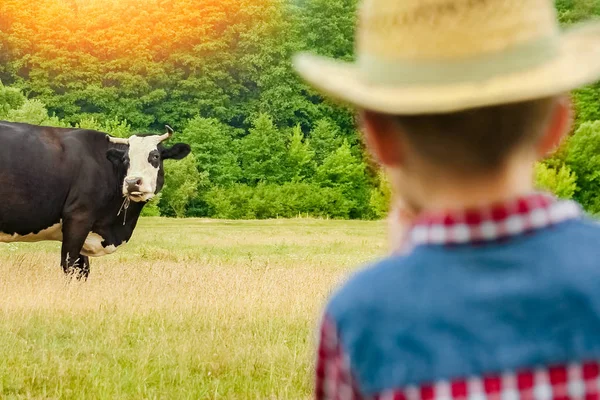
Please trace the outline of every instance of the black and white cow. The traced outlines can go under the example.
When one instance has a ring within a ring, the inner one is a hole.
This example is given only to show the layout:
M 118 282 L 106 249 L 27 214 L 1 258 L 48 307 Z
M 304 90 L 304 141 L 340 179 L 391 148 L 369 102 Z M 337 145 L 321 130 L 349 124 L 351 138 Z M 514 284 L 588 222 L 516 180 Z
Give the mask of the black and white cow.
M 115 138 L 97 131 L 46 127 L 15 123 L 0 122 L 0 242 L 33 242 L 51 240 L 62 242 L 61 265 L 65 273 L 81 279 L 89 276 L 89 257 L 97 257 L 113 253 L 121 245 L 130 239 L 144 205 L 162 189 L 164 182 L 163 159 L 184 159 L 190 152 L 190 145 L 180 143 L 167 148 L 162 144 L 174 134 L 168 126 L 165 135 L 136 135 L 126 139 Z

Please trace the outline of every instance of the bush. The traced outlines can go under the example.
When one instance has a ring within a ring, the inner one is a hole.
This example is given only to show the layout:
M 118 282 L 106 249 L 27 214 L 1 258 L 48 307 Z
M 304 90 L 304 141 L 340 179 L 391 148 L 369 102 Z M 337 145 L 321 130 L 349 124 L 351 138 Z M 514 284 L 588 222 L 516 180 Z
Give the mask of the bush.
M 577 175 L 566 165 L 561 165 L 558 169 L 550 167 L 543 163 L 537 163 L 535 167 L 535 183 L 537 188 L 543 190 L 551 192 L 561 199 L 572 199 L 577 189 Z
M 32 100 L 26 100 L 18 109 L 9 109 L 5 117 L 7 121 L 37 125 L 42 125 L 60 127 L 70 127 L 67 123 L 58 119 L 56 116 L 49 116 L 46 106 L 40 101 L 36 99 Z
M 21 108 L 24 104 L 26 100 L 25 96 L 17 89 L 4 86 L 0 80 L 0 118 L 6 118 L 9 111 Z
M 165 171 L 165 185 L 162 191 L 162 196 L 160 205 L 164 215 L 173 215 L 179 217 L 185 217 L 188 204 L 197 196 L 199 188 L 207 184 L 207 174 L 198 172 L 194 155 L 190 154 L 185 159 L 177 161 L 167 160 L 164 165 Z
M 361 218 L 367 215 L 370 193 L 370 189 L 367 178 L 366 169 L 364 162 L 353 155 L 350 145 L 344 140 L 342 144 L 336 151 L 329 155 L 317 169 L 315 179 L 315 183 L 319 184 L 321 187 L 334 189 L 342 193 L 345 201 L 338 203 L 341 208 L 340 213 L 346 215 L 351 218 Z
M 369 211 L 371 217 L 377 219 L 381 219 L 386 217 L 389 211 L 391 196 L 391 188 L 387 177 L 383 171 L 379 171 L 377 178 L 377 185 L 371 191 L 369 206 L 370 210 Z
M 338 188 L 325 188 L 305 182 L 290 182 L 282 185 L 260 183 L 255 188 L 244 184 L 237 184 L 227 187 L 214 187 L 206 193 L 205 200 L 208 204 L 210 217 L 229 219 L 252 219 L 291 218 L 302 216 L 348 219 L 354 203 L 351 199 L 346 198 L 343 192 Z
M 142 211 L 141 216 L 146 217 L 156 217 L 161 215 L 159 205 L 162 193 L 159 193 L 158 195 L 154 197 L 151 201 L 146 204 Z
M 574 198 L 589 212 L 595 214 L 600 213 L 600 198 L 598 195 L 600 192 L 600 121 L 583 123 L 569 140 L 568 147 L 568 154 L 566 158 L 566 162 L 568 166 L 577 176 L 577 190 Z

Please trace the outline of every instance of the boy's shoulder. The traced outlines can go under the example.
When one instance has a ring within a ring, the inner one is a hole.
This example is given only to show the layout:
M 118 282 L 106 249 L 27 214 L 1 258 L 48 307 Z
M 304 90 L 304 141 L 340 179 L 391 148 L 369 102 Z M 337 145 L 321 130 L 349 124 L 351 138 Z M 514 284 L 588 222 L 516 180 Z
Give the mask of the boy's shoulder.
M 555 269 L 549 278 L 560 279 L 560 273 L 569 273 L 569 264 L 578 264 L 581 271 L 600 274 L 600 246 L 600 222 L 583 217 L 579 219 L 562 222 L 529 235 L 523 235 L 504 241 L 482 245 L 448 246 L 418 246 L 405 255 L 387 257 L 359 269 L 334 292 L 327 305 L 327 313 L 341 324 L 344 319 L 360 316 L 370 316 L 386 308 L 392 308 L 397 312 L 404 312 L 408 315 L 417 316 L 416 310 L 425 311 L 429 307 L 440 306 L 440 294 L 445 294 L 448 300 L 466 293 L 476 286 L 483 288 L 488 284 L 492 285 L 509 275 L 527 279 L 531 273 L 542 272 L 556 262 L 561 268 Z
M 358 271 L 334 293 L 326 309 L 329 321 L 333 323 L 358 379 L 371 392 L 376 393 L 378 389 L 417 382 L 430 382 L 442 377 L 478 375 L 486 371 L 512 370 L 519 367 L 552 361 L 561 361 L 565 356 L 577 358 L 600 356 L 600 346 L 597 339 L 600 329 L 600 224 L 586 219 L 577 219 L 559 223 L 534 233 L 484 245 L 448 246 L 418 246 L 405 256 L 388 257 Z M 549 321 L 554 321 L 554 329 L 548 329 Z
M 432 263 L 431 257 L 435 255 L 428 250 L 419 248 L 406 255 L 391 256 L 364 266 L 350 276 L 334 293 L 328 303 L 326 312 L 338 325 L 342 325 L 345 319 L 355 319 L 359 317 L 370 318 L 380 310 L 386 301 L 393 302 L 396 308 L 404 306 L 410 309 L 410 303 L 415 297 L 414 293 L 418 292 L 425 279 L 425 275 L 429 275 L 425 269 L 422 274 L 417 273 L 419 268 L 423 269 L 427 265 Z

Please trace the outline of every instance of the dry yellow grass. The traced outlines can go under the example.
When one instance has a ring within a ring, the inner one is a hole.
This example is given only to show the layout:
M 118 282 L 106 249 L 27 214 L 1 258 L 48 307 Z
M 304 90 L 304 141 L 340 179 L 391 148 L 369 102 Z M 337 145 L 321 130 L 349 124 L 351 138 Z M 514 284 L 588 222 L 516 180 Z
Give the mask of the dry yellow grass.
M 89 282 L 67 284 L 58 265 L 60 243 L 0 245 L 0 399 L 305 399 L 311 395 L 315 331 L 319 314 L 328 294 L 356 267 L 385 253 L 384 226 L 379 222 L 351 222 L 307 220 L 245 221 L 167 220 L 143 219 L 131 243 L 112 256 L 92 260 L 92 273 Z

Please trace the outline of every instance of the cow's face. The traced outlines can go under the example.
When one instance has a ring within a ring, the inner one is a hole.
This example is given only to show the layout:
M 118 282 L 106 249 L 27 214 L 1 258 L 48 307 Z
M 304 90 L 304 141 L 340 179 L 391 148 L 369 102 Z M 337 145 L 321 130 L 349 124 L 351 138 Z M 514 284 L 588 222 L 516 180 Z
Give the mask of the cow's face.
M 119 139 L 109 137 L 109 141 L 118 144 L 127 144 L 126 150 L 117 149 L 108 149 L 107 158 L 123 171 L 125 176 L 122 185 L 122 195 L 136 202 L 146 202 L 153 198 L 162 188 L 164 184 L 164 178 L 163 161 L 167 159 L 179 160 L 185 158 L 190 152 L 190 145 L 179 143 L 167 148 L 162 143 L 172 135 L 172 130 L 164 135 L 135 135 L 127 139 Z

